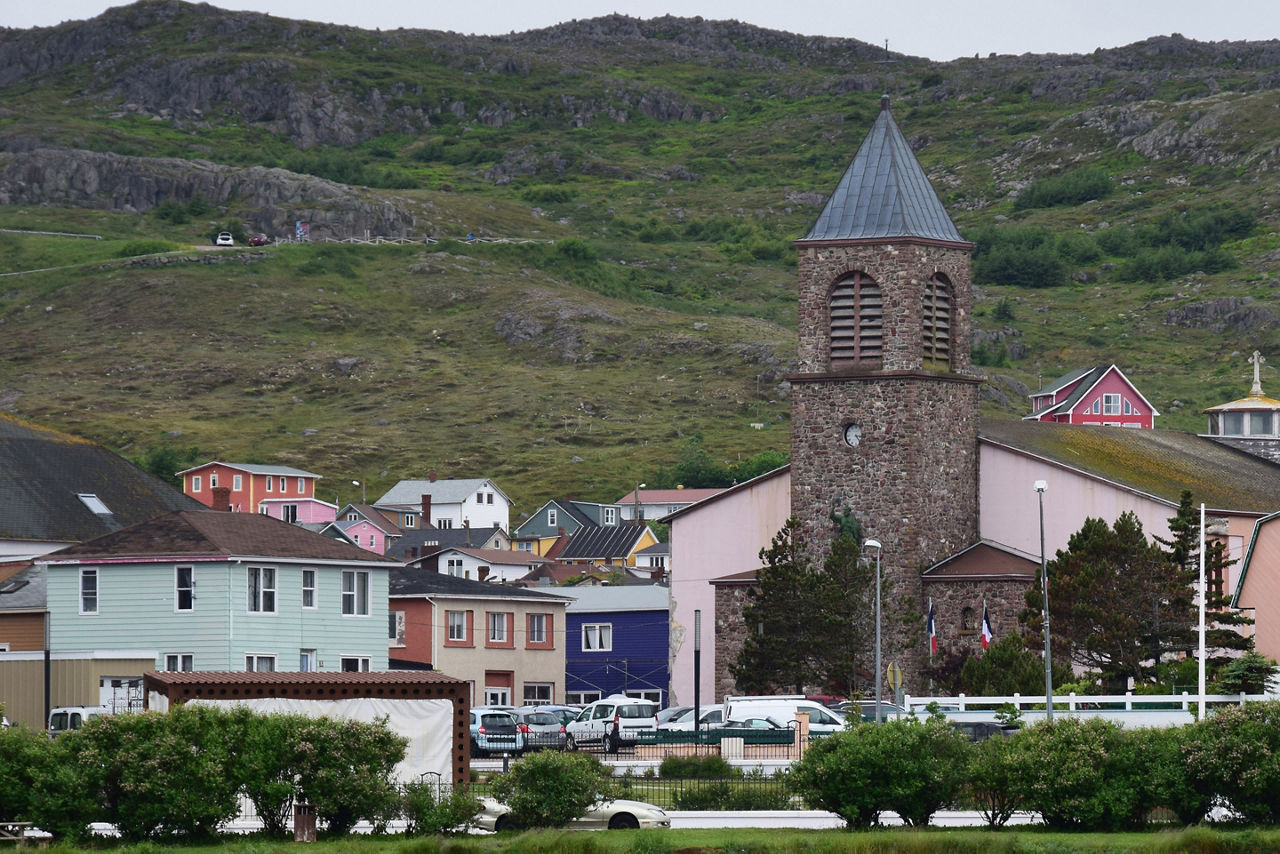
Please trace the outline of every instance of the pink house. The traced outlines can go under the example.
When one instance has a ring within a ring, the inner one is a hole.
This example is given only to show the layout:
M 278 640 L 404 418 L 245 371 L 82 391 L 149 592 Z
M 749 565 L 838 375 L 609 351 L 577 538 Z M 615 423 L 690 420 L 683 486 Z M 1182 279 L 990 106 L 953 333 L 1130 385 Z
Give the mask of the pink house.
M 1153 429 L 1156 410 L 1119 369 L 1114 364 L 1075 371 L 1058 379 L 1031 395 L 1033 411 L 1022 420 L 1149 429 Z
M 370 505 L 358 504 L 349 504 L 344 507 L 335 523 L 353 543 L 364 549 L 380 554 L 386 554 L 388 547 L 403 535 L 403 530 L 390 519 L 389 515 Z
M 335 520 L 337 507 L 316 497 L 315 488 L 319 475 L 286 466 L 243 464 L 213 461 L 177 473 L 181 477 L 185 494 L 213 509 L 228 509 L 233 512 L 261 513 L 292 523 L 323 523 Z

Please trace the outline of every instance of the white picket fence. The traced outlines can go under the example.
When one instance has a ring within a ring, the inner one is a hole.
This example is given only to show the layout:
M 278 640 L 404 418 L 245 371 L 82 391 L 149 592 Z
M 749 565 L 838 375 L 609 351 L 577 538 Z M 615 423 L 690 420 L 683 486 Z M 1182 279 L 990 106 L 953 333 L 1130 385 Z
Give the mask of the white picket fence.
M 1199 715 L 1200 695 L 1187 692 L 1151 695 L 1128 692 L 1124 694 L 1100 695 L 1054 694 L 1053 699 L 1054 717 L 1101 718 L 1132 727 L 1166 726 L 1193 723 Z M 1045 695 L 969 696 L 962 694 L 956 696 L 904 696 L 902 708 L 921 714 L 933 703 L 937 703 L 940 711 L 950 720 L 966 722 L 991 721 L 1003 707 L 1011 706 L 1017 710 L 1022 721 L 1033 723 L 1045 717 Z M 1242 693 L 1230 695 L 1208 695 L 1204 697 L 1207 714 L 1212 714 L 1215 707 L 1278 699 L 1272 695 Z

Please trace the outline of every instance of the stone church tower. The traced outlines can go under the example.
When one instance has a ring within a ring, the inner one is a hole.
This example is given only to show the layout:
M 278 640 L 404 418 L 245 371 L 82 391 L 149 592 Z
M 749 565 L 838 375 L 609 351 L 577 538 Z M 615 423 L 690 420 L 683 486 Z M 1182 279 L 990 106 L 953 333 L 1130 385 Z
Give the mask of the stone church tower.
M 921 570 L 977 541 L 977 443 L 979 378 L 970 363 L 970 244 L 960 236 L 894 120 L 885 95 L 876 121 L 810 232 L 798 242 L 799 330 L 798 373 L 792 376 L 792 512 L 818 566 L 826 556 L 837 530 L 831 515 L 850 510 L 861 524 L 864 537 L 880 541 L 885 581 L 883 661 L 901 666 L 908 690 L 920 692 L 927 655 Z M 918 631 L 890 618 L 904 611 L 920 615 Z

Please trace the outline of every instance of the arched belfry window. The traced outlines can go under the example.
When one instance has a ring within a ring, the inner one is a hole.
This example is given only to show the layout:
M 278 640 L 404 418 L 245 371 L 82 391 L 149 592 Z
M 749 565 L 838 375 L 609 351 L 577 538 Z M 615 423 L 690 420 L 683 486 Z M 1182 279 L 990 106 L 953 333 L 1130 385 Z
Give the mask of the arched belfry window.
M 946 365 L 950 365 L 952 291 L 950 282 L 943 274 L 935 273 L 926 284 L 923 302 L 923 346 L 922 353 L 924 361 Z
M 882 358 L 883 340 L 883 301 L 879 285 L 864 273 L 854 272 L 839 280 L 832 290 L 830 303 L 831 363 L 879 364 Z

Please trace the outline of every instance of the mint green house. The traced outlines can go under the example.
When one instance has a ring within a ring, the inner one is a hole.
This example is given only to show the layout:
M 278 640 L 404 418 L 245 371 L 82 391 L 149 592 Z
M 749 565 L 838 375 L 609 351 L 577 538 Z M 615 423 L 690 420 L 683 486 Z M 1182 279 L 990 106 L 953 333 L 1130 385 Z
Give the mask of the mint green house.
M 154 669 L 180 671 L 386 671 L 389 643 L 388 578 L 395 561 L 265 515 L 184 509 L 47 554 L 37 562 L 46 570 L 51 649 L 55 654 L 133 651 L 136 659 L 154 656 Z

